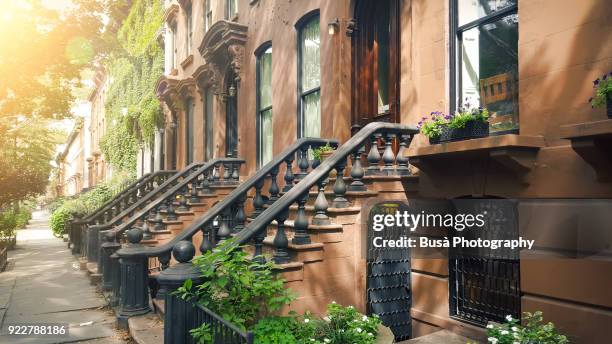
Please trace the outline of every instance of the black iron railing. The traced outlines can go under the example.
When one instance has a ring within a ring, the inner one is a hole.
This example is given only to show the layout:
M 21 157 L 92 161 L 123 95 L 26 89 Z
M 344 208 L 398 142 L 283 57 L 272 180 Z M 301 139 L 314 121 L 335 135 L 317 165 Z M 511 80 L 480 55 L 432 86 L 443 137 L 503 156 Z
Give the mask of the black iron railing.
M 4 271 L 8 261 L 8 247 L 6 247 L 0 246 L 0 272 Z

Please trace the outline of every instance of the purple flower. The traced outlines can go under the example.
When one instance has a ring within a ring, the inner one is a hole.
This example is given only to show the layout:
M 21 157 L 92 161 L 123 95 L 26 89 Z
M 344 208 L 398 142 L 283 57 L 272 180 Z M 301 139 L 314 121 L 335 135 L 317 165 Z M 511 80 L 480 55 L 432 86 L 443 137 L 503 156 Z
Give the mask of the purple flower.
M 449 120 L 453 117 L 451 115 L 447 115 L 443 117 L 447 120 Z
M 599 77 L 598 79 L 597 79 L 593 81 L 594 86 L 595 86 L 599 85 L 600 81 Z

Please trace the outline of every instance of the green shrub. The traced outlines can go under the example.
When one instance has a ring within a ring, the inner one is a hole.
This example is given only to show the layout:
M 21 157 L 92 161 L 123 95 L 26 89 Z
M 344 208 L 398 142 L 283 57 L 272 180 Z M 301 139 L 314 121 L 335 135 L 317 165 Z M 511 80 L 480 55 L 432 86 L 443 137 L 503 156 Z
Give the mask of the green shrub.
M 542 312 L 538 311 L 534 313 L 525 312 L 523 316 L 524 325 L 520 324 L 518 319 L 507 316 L 505 324 L 495 325 L 487 325 L 487 334 L 489 343 L 498 344 L 512 344 L 516 343 L 525 344 L 564 344 L 569 343 L 567 337 L 559 333 L 552 323 L 543 324 L 543 319 Z
M 0 212 L 0 237 L 14 237 L 16 229 L 20 229 L 25 227 L 31 218 L 31 211 L 29 206 L 21 206 L 18 208 L 9 208 Z
M 61 206 L 53 212 L 50 218 L 50 226 L 53 233 L 56 237 L 60 237 L 67 232 L 66 226 L 73 217 L 73 215 L 68 208 L 69 207 Z

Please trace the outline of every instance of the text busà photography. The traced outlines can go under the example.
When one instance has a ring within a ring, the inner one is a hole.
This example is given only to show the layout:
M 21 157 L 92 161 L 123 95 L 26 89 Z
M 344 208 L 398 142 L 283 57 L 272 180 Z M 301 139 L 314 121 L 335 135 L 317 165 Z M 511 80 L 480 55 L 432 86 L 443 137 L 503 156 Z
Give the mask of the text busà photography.
M 612 337 L 612 3 L 608 0 L 0 0 L 0 343 L 17 344 L 559 344 L 608 344 Z

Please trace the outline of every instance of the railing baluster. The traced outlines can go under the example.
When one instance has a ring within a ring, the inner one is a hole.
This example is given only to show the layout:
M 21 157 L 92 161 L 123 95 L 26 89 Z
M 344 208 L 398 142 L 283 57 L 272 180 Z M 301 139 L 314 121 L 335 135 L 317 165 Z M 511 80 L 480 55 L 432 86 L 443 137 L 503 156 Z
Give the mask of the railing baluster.
M 238 199 L 236 203 L 236 213 L 234 219 L 234 224 L 233 233 L 237 233 L 243 230 L 245 226 L 246 214 L 245 216 L 244 208 L 245 196 L 247 195 L 241 195 Z
M 213 185 L 219 185 L 220 179 L 220 169 L 221 163 L 215 163 L 214 165 L 213 172 L 212 177 L 213 175 Z
M 348 188 L 349 191 L 367 191 L 367 187 L 365 185 L 362 180 L 365 172 L 361 164 L 361 147 L 353 152 L 352 165 L 350 174 L 352 178 L 352 181 Z
M 278 199 L 278 195 L 280 190 L 277 181 L 277 177 L 279 170 L 278 166 L 277 166 L 270 170 L 270 172 L 271 182 L 269 190 L 270 195 L 269 199 L 268 204 L 272 204 Z
M 223 182 L 224 184 L 228 184 L 231 182 L 230 179 L 230 178 L 232 174 L 231 167 L 233 165 L 225 163 L 223 165 L 224 174 L 223 175 Z
M 231 230 L 229 224 L 230 218 L 230 214 L 228 214 L 228 210 L 225 210 L 220 217 L 220 222 L 221 220 L 219 231 L 218 230 L 219 243 L 223 242 L 229 238 L 231 234 Z
M 331 222 L 326 212 L 328 208 L 328 202 L 325 193 L 325 187 L 328 181 L 327 177 L 323 177 L 317 182 L 318 190 L 318 194 L 314 204 L 315 214 L 312 219 L 312 224 L 317 225 L 330 225 Z
M 210 179 L 211 173 L 208 172 L 210 171 L 205 171 L 203 177 L 201 185 L 201 190 L 202 194 L 209 195 L 213 193 L 211 189 L 210 188 Z
M 296 218 L 294 222 L 294 226 L 295 234 L 292 243 L 297 245 L 310 244 L 311 240 L 308 231 L 308 218 L 306 214 L 305 206 L 307 201 L 309 197 L 309 192 L 306 192 L 298 198 L 297 202 L 298 204 L 298 208 Z
M 345 208 L 349 206 L 349 203 L 345 196 L 347 189 L 346 184 L 344 180 L 344 170 L 346 166 L 346 162 L 344 159 L 338 163 L 335 167 L 337 172 L 336 179 L 333 189 L 335 197 L 332 203 L 332 207 L 339 208 Z
M 142 225 L 143 239 L 145 240 L 149 240 L 153 238 L 153 236 L 149 229 L 148 220 L 147 221 L 148 216 L 144 215 L 143 214 L 142 221 Z
M 410 135 L 401 134 L 400 137 L 400 148 L 396 159 L 398 166 L 396 167 L 396 171 L 397 175 L 403 176 L 410 175 L 410 170 L 408 166 L 409 160 L 407 156 L 405 156 L 405 152 L 409 143 Z
M 161 206 L 158 205 L 156 208 L 156 215 L 152 222 L 154 224 L 153 229 L 155 231 L 160 231 L 164 230 L 163 218 L 161 214 Z
M 393 140 L 396 134 L 391 133 L 387 133 L 385 141 L 385 148 L 384 153 L 382 157 L 384 164 L 384 166 L 382 170 L 384 175 L 389 176 L 394 174 L 395 170 L 393 165 L 395 161 L 395 157 L 392 146 Z
M 265 226 L 259 231 L 255 234 L 253 238 L 254 248 L 253 261 L 257 262 L 258 263 L 263 264 L 266 262 L 266 258 L 263 254 L 263 242 L 265 238 L 267 235 L 267 226 Z
M 298 155 L 299 155 L 298 166 L 299 170 L 300 171 L 295 174 L 296 175 L 295 182 L 299 182 L 303 177 L 307 175 L 309 166 L 307 155 L 308 153 L 308 147 L 306 146 L 301 146 Z
M 189 203 L 193 204 L 195 203 L 199 203 L 200 201 L 200 199 L 198 195 L 197 183 L 197 179 L 194 179 L 192 183 L 191 182 L 190 198 Z
M 219 233 L 220 227 L 221 215 L 217 215 L 213 220 L 212 229 L 212 235 L 211 235 L 214 241 L 213 243 L 213 247 L 216 247 L 220 241 Z
M 179 206 L 177 209 L 177 211 L 181 212 L 185 212 L 189 211 L 189 207 L 187 203 L 187 199 L 186 194 L 188 194 L 188 188 L 189 187 L 185 186 L 180 193 Z
M 277 229 L 275 237 L 273 243 L 275 250 L 273 256 L 274 262 L 277 264 L 284 264 L 290 262 L 290 257 L 288 251 L 288 240 L 285 231 L 285 222 L 288 216 L 288 209 L 280 211 L 276 217 L 277 225 Z
M 236 184 L 238 184 L 239 183 L 240 171 L 241 164 L 237 163 L 238 164 L 232 164 L 232 170 L 231 179 L 231 183 Z
M 202 254 L 204 254 L 209 251 L 212 251 L 213 247 L 212 243 L 210 239 L 210 236 L 212 228 L 212 224 L 207 223 L 202 226 L 201 230 L 202 234 L 202 241 L 199 249 Z
M 167 209 L 167 213 L 166 220 L 172 221 L 177 220 L 177 215 L 176 215 L 174 207 L 175 195 L 174 195 L 166 200 Z
M 264 201 L 261 192 L 262 186 L 263 188 L 264 181 L 265 180 L 261 179 L 255 183 L 255 195 L 253 199 L 253 204 L 254 210 L 251 217 L 256 218 L 263 211 Z
M 366 171 L 366 175 L 380 175 L 380 170 L 378 165 L 381 159 L 380 154 L 378 150 L 378 141 L 381 136 L 380 134 L 374 134 L 372 137 L 370 150 L 367 157 L 368 163 L 368 167 Z
M 294 154 L 290 154 L 285 160 L 286 166 L 286 172 L 284 177 L 285 183 L 283 190 L 285 192 L 289 191 L 293 186 L 293 184 L 295 177 L 293 173 L 292 166 L 292 164 L 294 160 Z

